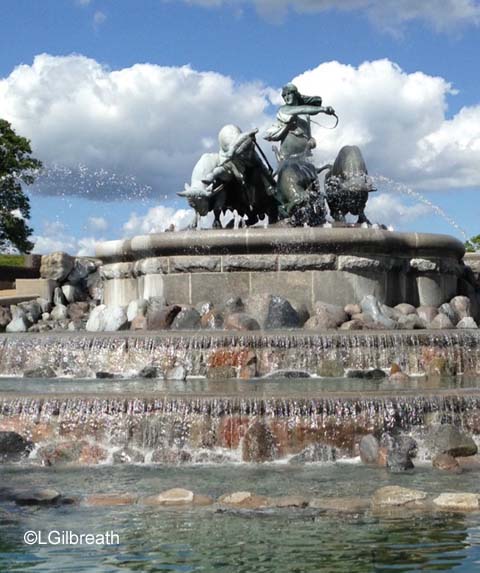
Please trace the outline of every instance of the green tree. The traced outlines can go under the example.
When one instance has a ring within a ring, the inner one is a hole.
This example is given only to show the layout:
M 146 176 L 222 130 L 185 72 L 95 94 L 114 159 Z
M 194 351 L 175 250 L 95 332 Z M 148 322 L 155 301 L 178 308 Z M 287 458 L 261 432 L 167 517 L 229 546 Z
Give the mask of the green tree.
M 467 252 L 475 252 L 480 251 L 480 235 L 477 235 L 465 242 L 465 247 Z
M 22 184 L 29 185 L 33 183 L 36 175 L 42 166 L 41 162 L 31 156 L 31 150 L 30 141 L 23 137 L 17 135 L 6 120 L 0 119 L 0 251 L 14 247 L 21 252 L 28 253 L 33 247 L 33 243 L 29 240 L 32 230 L 27 224 L 30 214 L 30 204 L 28 196 L 23 192 Z

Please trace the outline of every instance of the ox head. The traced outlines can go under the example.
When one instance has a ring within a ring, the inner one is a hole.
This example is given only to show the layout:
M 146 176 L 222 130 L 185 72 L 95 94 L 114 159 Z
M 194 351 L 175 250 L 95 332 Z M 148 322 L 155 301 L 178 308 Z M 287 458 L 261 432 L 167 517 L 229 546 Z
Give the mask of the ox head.
M 186 198 L 190 206 L 201 216 L 206 216 L 210 209 L 210 200 L 212 193 L 206 187 L 185 184 L 185 190 L 177 193 L 177 195 Z

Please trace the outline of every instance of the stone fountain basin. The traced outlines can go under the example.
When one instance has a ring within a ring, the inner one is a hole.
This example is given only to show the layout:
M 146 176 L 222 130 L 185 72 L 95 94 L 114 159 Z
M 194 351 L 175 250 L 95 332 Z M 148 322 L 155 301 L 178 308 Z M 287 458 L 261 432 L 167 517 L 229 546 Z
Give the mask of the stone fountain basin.
M 273 227 L 230 230 L 211 230 L 162 233 L 135 237 L 129 240 L 111 241 L 97 244 L 96 255 L 104 261 L 101 273 L 105 283 L 104 302 L 108 305 L 124 306 L 137 299 L 163 295 L 172 304 L 194 304 L 204 301 L 221 303 L 231 296 L 245 298 L 268 294 L 278 295 L 311 308 L 316 301 L 342 305 L 360 302 L 365 295 L 374 294 L 382 303 L 392 306 L 404 301 L 414 305 L 440 305 L 458 294 L 459 278 L 463 272 L 464 245 L 458 240 L 448 235 L 394 232 L 368 228 L 296 228 Z

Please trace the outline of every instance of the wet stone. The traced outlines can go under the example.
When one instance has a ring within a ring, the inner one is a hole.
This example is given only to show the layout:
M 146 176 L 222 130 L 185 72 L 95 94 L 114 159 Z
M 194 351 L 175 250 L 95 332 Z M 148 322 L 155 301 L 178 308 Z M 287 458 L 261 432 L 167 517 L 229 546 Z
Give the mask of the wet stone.
M 452 456 L 448 454 L 439 454 L 432 459 L 432 466 L 436 469 L 453 473 L 458 474 L 462 473 L 462 469 L 457 459 Z
M 323 510 L 334 513 L 353 514 L 363 513 L 363 512 L 367 511 L 370 505 L 370 501 L 367 499 L 359 497 L 334 497 L 330 498 L 315 498 L 309 501 L 309 507 Z
M 218 502 L 224 505 L 252 509 L 265 508 L 269 506 L 269 499 L 264 496 L 259 496 L 247 491 L 240 491 L 221 496 L 218 500 Z
M 26 439 L 18 433 L 11 431 L 0 431 L 0 461 L 17 461 L 28 455 L 33 448 L 33 443 Z
M 253 317 L 246 313 L 242 312 L 238 312 L 227 315 L 225 321 L 224 326 L 226 330 L 249 331 L 260 330 L 260 325 Z
M 334 462 L 337 458 L 337 449 L 326 444 L 316 443 L 309 446 L 299 453 L 291 457 L 289 461 L 290 464 L 301 464 L 317 462 Z
M 154 366 L 145 366 L 138 374 L 139 379 L 140 378 L 148 379 L 159 378 L 163 378 L 163 373 L 158 367 Z
M 91 506 L 102 507 L 122 506 L 135 504 L 137 501 L 137 497 L 133 495 L 129 494 L 93 494 L 87 496 L 84 500 L 84 504 Z
M 15 495 L 15 503 L 18 505 L 49 505 L 58 503 L 61 499 L 61 494 L 57 490 L 48 488 L 44 489 L 34 489 L 29 491 L 17 492 Z
M 377 465 L 379 450 L 380 445 L 377 439 L 372 434 L 368 434 L 370 435 L 363 436 L 360 441 L 359 446 L 360 457 L 362 462 L 367 465 Z
M 432 501 L 439 508 L 448 510 L 469 511 L 478 511 L 480 508 L 480 499 L 478 494 L 468 493 L 442 493 Z
M 145 457 L 143 453 L 137 450 L 130 448 L 126 448 L 113 453 L 113 459 L 114 463 L 144 463 Z
M 438 311 L 437 307 L 433 306 L 421 306 L 417 308 L 417 313 L 420 318 L 425 321 L 426 325 L 427 324 L 431 323 L 434 318 L 438 315 Z
M 396 486 L 385 486 L 376 491 L 372 499 L 372 504 L 375 506 L 399 506 L 417 503 L 427 498 L 427 494 L 422 491 Z
M 444 424 L 432 428 L 425 438 L 427 449 L 435 454 L 446 453 L 454 457 L 463 457 L 477 454 L 478 448 L 471 436 L 468 435 L 455 426 L 448 424 Z
M 271 296 L 269 302 L 267 315 L 264 328 L 269 329 L 296 328 L 300 327 L 300 317 L 288 300 L 278 296 Z
M 187 308 L 181 310 L 176 316 L 171 325 L 171 330 L 196 330 L 200 328 L 201 324 L 201 317 L 197 310 L 193 308 Z
M 274 437 L 267 425 L 262 422 L 257 420 L 251 424 L 246 433 L 243 441 L 242 456 L 243 461 L 248 462 L 261 462 L 270 461 L 276 458 L 277 454 L 277 448 Z
M 149 305 L 147 312 L 147 326 L 148 330 L 162 330 L 169 329 L 176 317 L 181 311 L 181 307 L 177 305 L 162 306 L 160 305 Z

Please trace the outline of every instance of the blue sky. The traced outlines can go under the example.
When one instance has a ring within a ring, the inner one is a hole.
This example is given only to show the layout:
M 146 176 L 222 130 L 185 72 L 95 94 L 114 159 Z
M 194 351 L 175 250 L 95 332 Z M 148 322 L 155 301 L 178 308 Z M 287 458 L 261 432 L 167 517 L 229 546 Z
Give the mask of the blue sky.
M 294 79 L 304 93 L 323 96 L 326 104 L 338 109 L 340 125 L 334 132 L 317 128 L 317 163 L 330 161 L 343 143 L 358 143 L 364 152 L 370 172 L 393 180 L 372 196 L 372 218 L 403 230 L 452 233 L 463 238 L 454 221 L 469 236 L 480 233 L 480 81 L 478 75 L 480 4 L 477 0 L 344 0 L 143 0 L 3 0 L 0 42 L 0 115 L 11 122 L 16 131 L 31 138 L 35 153 L 50 169 L 31 191 L 32 220 L 39 252 L 63 247 L 72 252 L 90 252 L 95 241 L 163 229 L 172 221 L 181 224 L 188 219 L 184 202 L 174 194 L 187 182 L 195 162 L 202 152 L 215 150 L 217 132 L 224 123 L 265 127 L 273 120 L 280 86 Z M 445 218 L 407 195 L 409 188 L 446 212 Z M 268 153 L 270 145 L 263 141 L 262 146 Z M 328 118 L 319 118 L 319 123 L 328 124 Z

